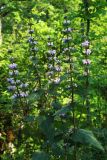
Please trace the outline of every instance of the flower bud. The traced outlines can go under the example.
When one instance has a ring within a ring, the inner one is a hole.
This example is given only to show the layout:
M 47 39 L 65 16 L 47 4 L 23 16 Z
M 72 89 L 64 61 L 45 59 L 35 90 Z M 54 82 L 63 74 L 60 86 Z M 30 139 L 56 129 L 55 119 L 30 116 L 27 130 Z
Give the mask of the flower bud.
M 92 62 L 88 59 L 84 59 L 83 61 L 82 59 L 83 64 L 88 65 Z
M 88 47 L 89 45 L 89 41 L 87 40 L 82 43 L 82 47 Z
M 85 52 L 86 55 L 90 55 L 91 54 L 91 50 L 90 49 L 86 49 Z
M 8 90 L 10 91 L 14 91 L 16 88 L 16 86 L 8 86 Z
M 13 70 L 17 68 L 17 64 L 15 63 L 9 65 L 9 69 Z

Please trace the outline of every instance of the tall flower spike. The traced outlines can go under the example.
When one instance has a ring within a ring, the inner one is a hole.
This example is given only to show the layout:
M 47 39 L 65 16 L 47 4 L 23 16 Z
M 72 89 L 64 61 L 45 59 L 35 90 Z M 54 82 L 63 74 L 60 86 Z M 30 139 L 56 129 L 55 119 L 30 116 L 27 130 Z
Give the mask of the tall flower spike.
M 85 66 L 87 66 L 91 64 L 91 60 L 89 58 L 90 53 L 91 55 L 91 50 L 89 48 L 89 44 L 90 44 L 88 40 L 85 40 L 82 44 L 82 46 L 85 51 L 82 52 L 85 54 L 85 59 L 82 60 L 82 62 Z M 89 74 L 89 69 L 86 67 L 85 68 L 85 70 L 83 74 L 84 76 L 88 76 Z
M 10 60 L 12 63 L 8 66 L 11 71 L 9 71 L 9 74 L 10 78 L 7 78 L 8 83 L 9 81 L 10 86 L 8 86 L 8 90 L 12 92 L 13 94 L 12 99 L 17 98 L 18 98 L 18 91 L 17 93 L 18 89 L 18 85 L 17 81 L 21 81 L 19 80 L 17 80 L 17 76 L 19 73 L 19 71 L 17 69 L 18 66 L 15 62 L 14 64 L 14 59 L 13 56 Z
M 12 61 L 15 59 L 11 58 L 13 59 L 10 59 L 12 63 L 8 66 L 11 71 L 10 70 L 9 75 L 12 77 L 8 78 L 7 79 L 8 83 L 9 81 L 10 86 L 7 87 L 9 91 L 11 91 L 13 95 L 12 96 L 11 98 L 13 99 L 20 98 L 24 98 L 28 96 L 28 91 L 27 93 L 26 89 L 28 85 L 29 84 L 25 83 L 19 84 L 21 83 L 20 80 L 18 80 L 16 76 L 20 73 L 19 72 L 17 69 L 18 65 Z
M 59 65 L 60 65 L 60 61 L 57 59 L 56 54 L 56 50 L 55 50 L 53 42 L 52 42 L 50 37 L 49 36 L 47 45 L 49 49 L 47 53 L 48 53 L 48 58 L 49 62 L 48 67 L 48 73 L 47 74 L 49 79 L 49 83 L 52 83 L 59 84 L 60 82 L 59 78 L 60 80 L 59 76 L 58 78 L 57 76 L 56 74 L 61 71 L 61 69 Z M 55 77 L 56 77 L 57 77 L 56 79 Z M 57 80 L 58 79 L 58 82 Z

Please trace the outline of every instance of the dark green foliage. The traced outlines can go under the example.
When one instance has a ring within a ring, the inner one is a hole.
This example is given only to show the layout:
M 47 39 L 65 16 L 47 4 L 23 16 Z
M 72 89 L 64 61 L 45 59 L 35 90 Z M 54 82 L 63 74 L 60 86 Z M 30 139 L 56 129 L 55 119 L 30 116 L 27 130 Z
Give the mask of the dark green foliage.
M 101 150 L 103 150 L 103 148 L 99 142 L 97 141 L 92 132 L 87 130 L 82 129 L 78 129 L 80 130 L 77 130 L 75 134 L 73 135 L 73 139 L 75 142 L 79 142 L 84 144 L 88 144 L 97 148 Z
M 0 82 L 0 159 L 3 160 L 82 160 L 107 160 L 107 73 L 107 54 L 106 48 L 107 36 L 107 27 L 106 23 L 107 19 L 107 4 L 106 0 L 51 0 L 29 0 L 1 0 L 0 3 Z M 86 39 L 91 43 L 87 46 L 83 47 L 82 44 Z M 87 63 L 87 59 L 92 61 L 88 65 L 83 63 L 84 58 Z M 8 78 L 13 78 L 14 82 L 13 83 L 7 82 Z M 88 48 L 91 52 L 89 56 L 85 54 Z M 19 75 L 15 75 L 15 71 L 19 71 Z M 14 64 L 18 64 L 15 69 Z M 13 86 L 13 91 L 8 91 L 12 88 Z M 10 64 L 14 65 L 9 68 Z
M 35 153 L 34 152 L 32 159 L 33 160 L 43 160 L 41 159 L 45 160 L 49 160 L 49 157 L 46 153 L 42 152 L 39 153 L 39 152 Z

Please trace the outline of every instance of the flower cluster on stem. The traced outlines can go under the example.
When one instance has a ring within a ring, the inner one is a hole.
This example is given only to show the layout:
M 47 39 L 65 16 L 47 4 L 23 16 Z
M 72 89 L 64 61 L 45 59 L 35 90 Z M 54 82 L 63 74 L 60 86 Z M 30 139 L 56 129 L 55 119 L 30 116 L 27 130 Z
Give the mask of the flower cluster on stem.
M 28 95 L 27 88 L 28 84 L 26 83 L 22 83 L 18 78 L 19 73 L 18 68 L 18 66 L 15 62 L 14 58 L 12 58 L 14 57 L 10 58 L 11 64 L 9 64 L 9 67 L 8 65 L 10 71 L 9 72 L 9 78 L 7 78 L 7 80 L 9 84 L 8 89 L 12 94 L 12 99 L 17 100 L 15 99 L 19 99 L 21 100 L 22 98 L 26 98 Z
M 83 43 L 82 41 L 82 46 L 85 59 L 82 60 L 82 62 L 84 66 L 84 71 L 83 75 L 86 77 L 85 86 L 85 91 L 86 89 L 85 94 L 86 107 L 87 111 L 87 123 L 90 124 L 90 119 L 91 121 L 90 116 L 90 107 L 89 92 L 89 77 L 90 71 L 89 70 L 91 62 L 90 58 L 89 57 L 91 53 L 90 44 L 90 42 L 86 39 Z
M 32 71 L 31 76 L 34 76 L 32 78 L 36 79 L 36 81 L 38 85 L 39 88 L 41 85 L 41 80 L 38 70 L 38 54 L 37 56 L 38 50 L 38 45 L 37 47 L 38 42 L 39 41 L 35 40 L 34 35 L 34 30 L 32 28 L 32 23 L 29 23 L 29 31 L 28 32 L 30 36 L 29 36 L 28 40 L 30 53 L 30 60 L 32 63 L 30 67 L 31 69 L 32 67 Z M 37 88 L 35 88 L 35 82 L 33 87 L 35 91 Z M 32 83 L 31 85 L 33 85 Z
M 66 71 L 68 75 L 67 89 L 70 90 L 72 87 L 72 93 L 73 91 L 74 86 L 73 81 L 73 66 L 74 68 L 73 61 L 73 54 L 72 54 L 75 50 L 72 39 L 72 33 L 74 29 L 70 27 L 71 21 L 67 19 L 69 18 L 66 16 L 65 15 L 63 25 L 64 29 L 62 31 L 64 39 L 63 37 L 62 41 L 63 45 L 63 51 L 62 51 L 64 58 L 65 56 L 64 63 L 65 61 L 68 65 L 68 67 Z M 70 76 L 70 80 L 69 78 Z M 72 98 L 73 100 L 73 97 Z
M 91 63 L 91 59 L 90 61 L 89 57 L 91 53 L 91 49 L 90 51 L 89 46 L 90 44 L 88 40 L 86 40 L 82 43 L 82 47 L 84 50 L 85 59 L 82 60 L 82 62 L 85 67 L 83 68 L 85 68 L 84 75 L 84 76 L 88 76 L 89 74 L 89 66 Z
M 32 54 L 30 58 L 33 59 L 35 57 L 38 50 L 37 45 L 38 43 L 33 36 L 34 31 L 35 30 L 31 29 L 31 25 L 30 24 L 30 28 L 28 32 L 30 36 L 29 36 L 28 40 L 30 51 Z
M 47 75 L 48 73 L 49 82 L 52 83 L 59 84 L 60 83 L 60 79 L 59 74 L 61 72 L 60 61 L 57 57 L 56 55 L 56 51 L 53 43 L 50 38 L 49 36 L 47 44 L 48 48 L 48 63 L 49 61 L 48 66 L 48 70 Z

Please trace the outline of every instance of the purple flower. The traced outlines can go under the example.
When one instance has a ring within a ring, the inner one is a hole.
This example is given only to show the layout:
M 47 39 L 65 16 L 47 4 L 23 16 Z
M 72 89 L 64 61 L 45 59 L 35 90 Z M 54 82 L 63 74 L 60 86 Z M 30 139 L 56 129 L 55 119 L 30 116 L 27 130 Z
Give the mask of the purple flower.
M 72 28 L 68 28 L 67 31 L 70 32 L 72 31 Z
M 10 82 L 15 79 L 11 78 L 7 78 L 7 81 Z
M 85 76 L 87 76 L 88 74 L 85 70 L 83 74 Z
M 17 68 L 17 64 L 15 63 L 11 64 L 9 66 L 10 69 L 16 69 Z
M 32 60 L 33 60 L 33 56 L 30 56 L 29 59 Z
M 20 80 L 16 80 L 16 84 L 19 84 L 20 82 Z
M 28 96 L 28 93 L 22 92 L 20 93 L 20 97 L 24 98 Z
M 56 58 L 58 57 L 55 57 L 53 58 L 56 63 L 59 64 L 62 62 Z
M 16 86 L 8 86 L 8 90 L 13 91 L 16 89 Z
M 87 40 L 82 43 L 82 47 L 88 47 L 89 45 L 89 41 Z
M 52 81 L 56 84 L 59 84 L 60 82 L 60 78 L 57 78 Z
M 15 74 L 13 72 L 9 72 L 10 77 L 11 76 Z
M 47 45 L 49 46 L 53 46 L 53 42 L 48 42 Z
M 72 28 L 68 28 L 62 31 L 65 33 L 70 33 L 72 30 Z
M 92 62 L 88 59 L 84 59 L 83 61 L 82 59 L 83 64 L 88 65 Z
M 63 52 L 65 52 L 69 51 L 69 48 L 64 48 Z
M 61 68 L 58 66 L 56 66 L 55 69 L 58 73 L 59 72 L 61 71 Z
M 76 83 L 74 83 L 73 86 L 77 88 L 78 87 Z
M 20 71 L 16 70 L 13 72 L 9 72 L 10 77 L 11 76 L 20 74 L 19 73 L 19 72 Z
M 91 54 L 91 50 L 90 49 L 86 49 L 85 53 L 87 54 L 85 55 L 90 55 Z
M 38 48 L 34 47 L 36 48 L 31 48 L 31 51 L 38 51 Z
M 29 37 L 28 42 L 32 44 L 34 40 L 34 38 L 33 37 Z
M 57 61 L 57 57 L 55 55 L 53 58 L 55 62 Z
M 30 34 L 34 33 L 34 30 L 29 30 L 28 33 Z
M 7 78 L 7 81 L 11 84 L 15 84 L 15 82 L 13 78 Z
M 48 74 L 46 75 L 50 76 L 54 74 L 54 73 L 55 72 L 51 71 L 46 73 Z
M 63 38 L 63 42 L 65 43 L 69 42 L 72 38 L 70 37 L 66 37 L 68 38 Z
M 14 99 L 18 98 L 18 95 L 16 93 L 10 98 Z
M 22 88 L 26 88 L 28 85 L 26 82 L 25 84 L 23 83 L 19 86 Z
M 70 20 L 64 20 L 63 24 L 65 25 L 69 25 L 70 24 Z
M 64 47 L 63 52 L 71 51 L 75 51 L 75 48 L 74 47 L 68 47 L 70 48 L 65 48 Z
M 48 67 L 49 69 L 53 69 L 53 65 L 51 64 L 49 64 Z
M 52 57 L 48 57 L 49 61 L 50 60 L 54 59 Z
M 19 73 L 18 69 L 17 71 L 16 69 L 14 72 L 14 75 L 18 75 Z
M 88 71 L 84 71 L 83 75 L 86 76 L 88 76 L 89 72 L 89 69 Z
M 31 42 L 35 45 L 39 42 L 36 41 Z
M 56 50 L 49 50 L 48 53 L 52 55 L 55 55 L 56 54 Z

